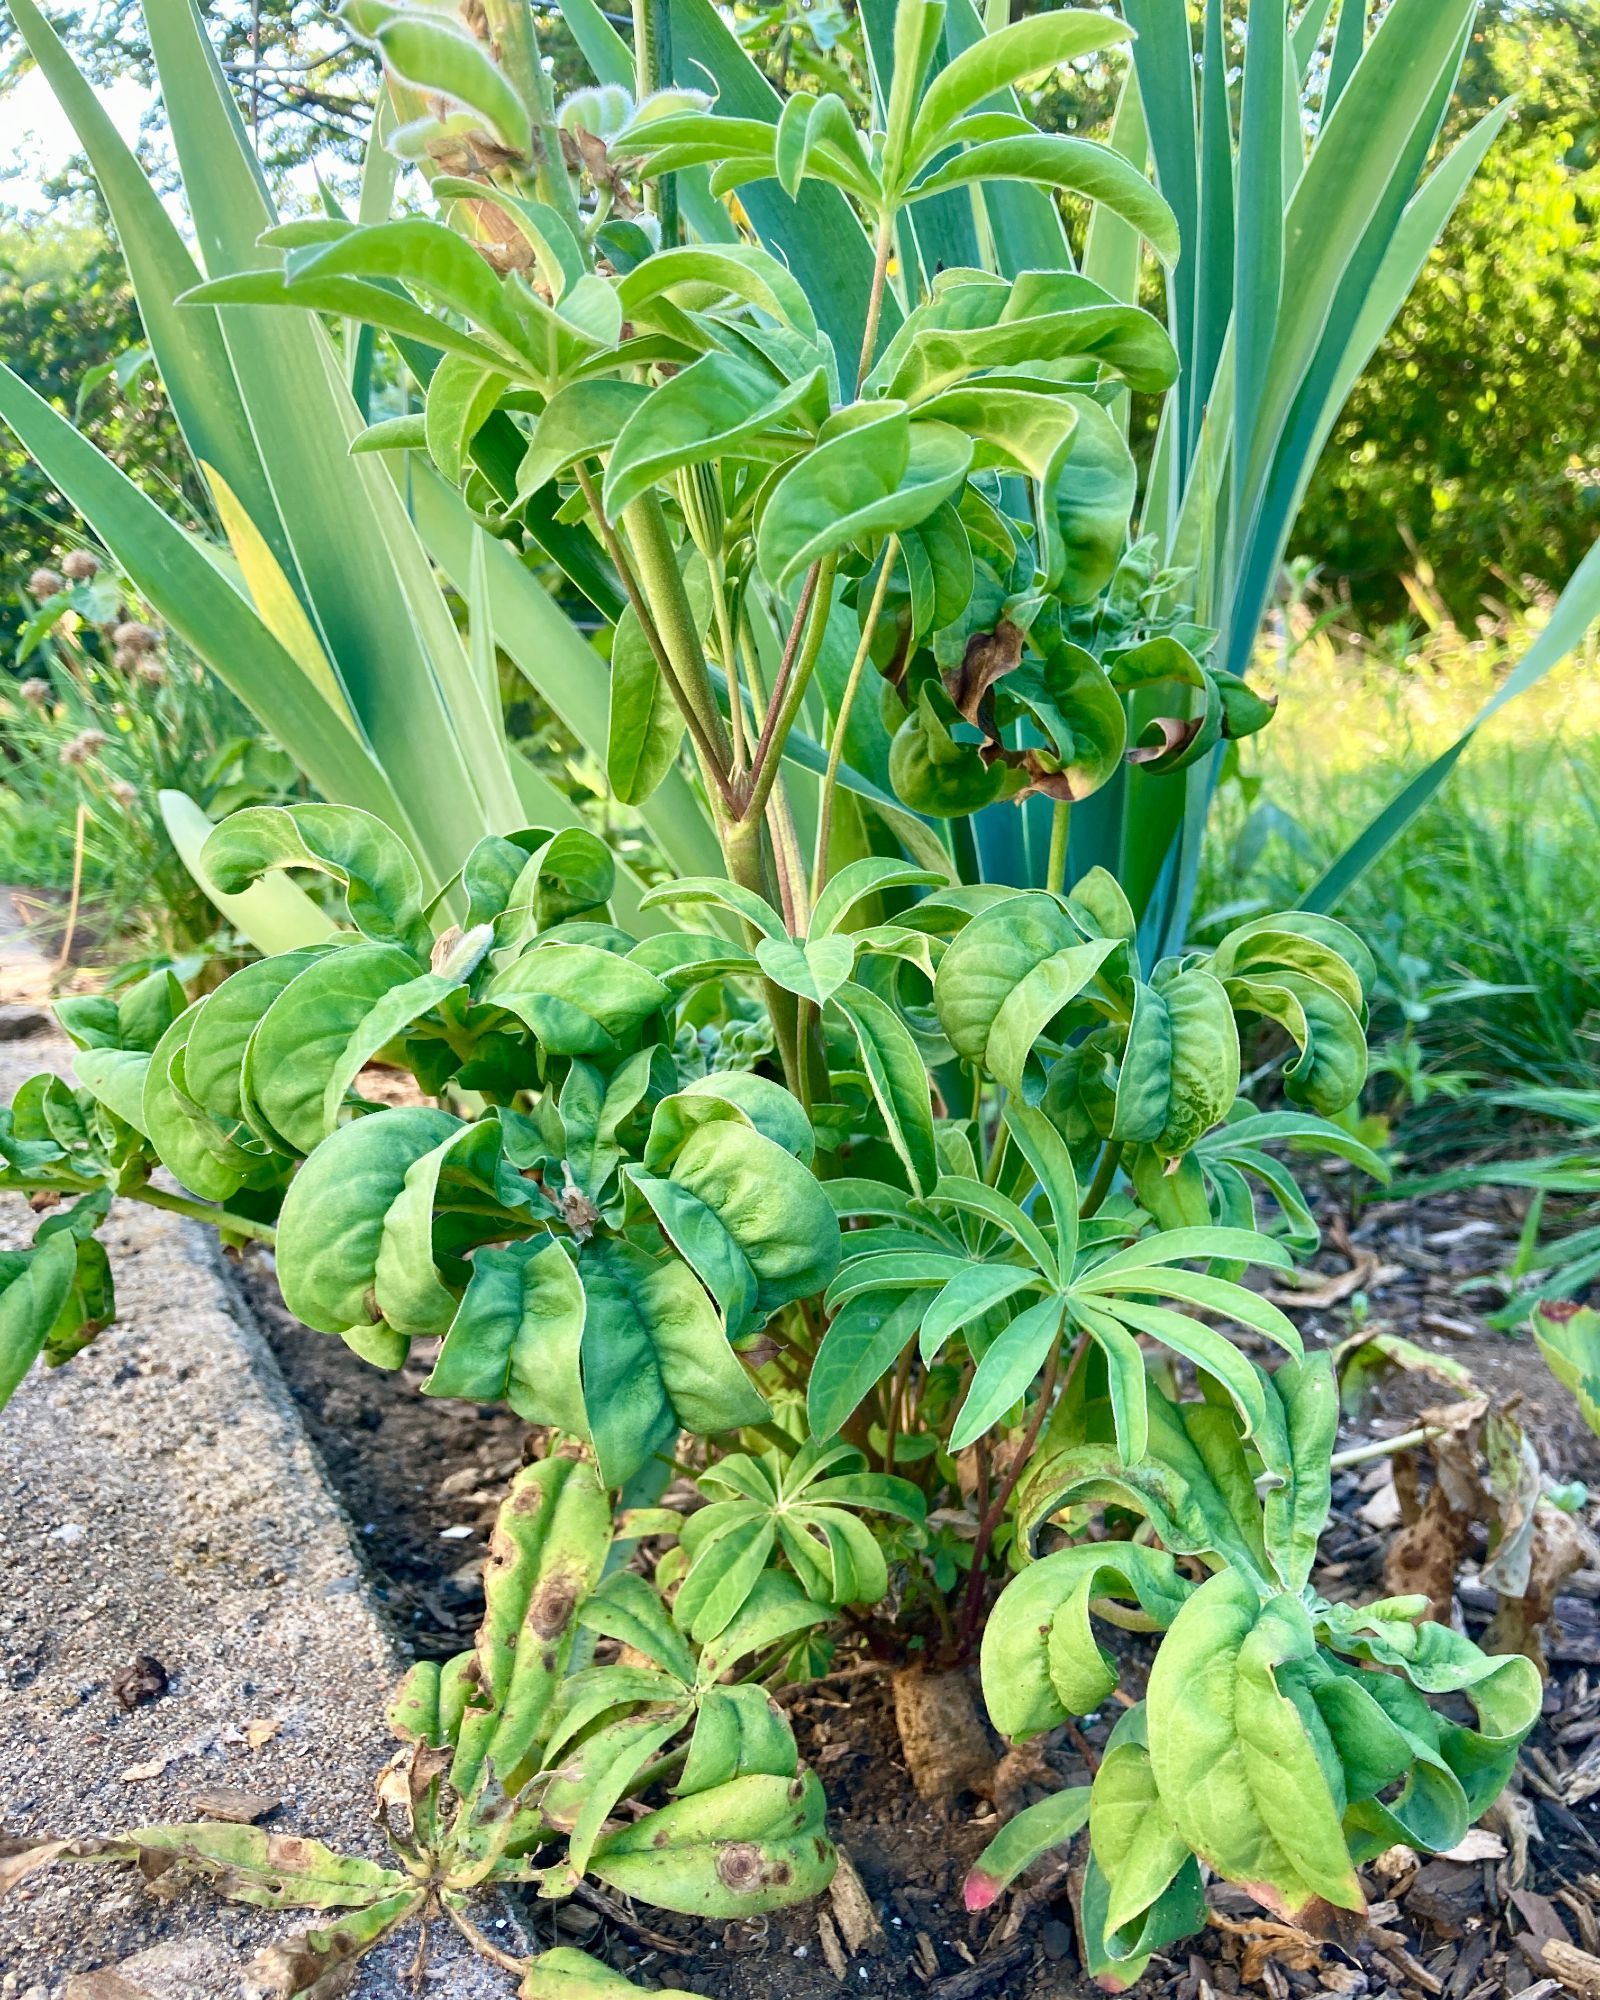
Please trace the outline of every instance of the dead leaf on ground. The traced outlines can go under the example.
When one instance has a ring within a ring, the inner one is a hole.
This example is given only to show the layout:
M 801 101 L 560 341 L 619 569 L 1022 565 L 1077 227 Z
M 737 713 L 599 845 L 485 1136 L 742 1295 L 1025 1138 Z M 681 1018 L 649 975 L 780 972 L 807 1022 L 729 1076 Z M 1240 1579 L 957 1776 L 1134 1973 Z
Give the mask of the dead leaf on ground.
M 244 1728 L 244 1739 L 249 1747 L 253 1750 L 261 1748 L 279 1734 L 283 1726 L 281 1720 L 259 1719 L 247 1723 Z
M 1291 1971 L 1303 1972 L 1316 1970 L 1323 1960 L 1324 1946 L 1320 1941 L 1297 1927 L 1269 1919 L 1247 1919 L 1237 1922 L 1213 1910 L 1208 1918 L 1215 1928 L 1244 1941 L 1240 1977 L 1244 1985 L 1260 1983 L 1266 1964 L 1271 1961 Z
M 160 1698 L 169 1688 L 169 1678 L 167 1670 L 160 1660 L 150 1654 L 140 1653 L 114 1674 L 110 1683 L 111 1692 L 122 1708 L 130 1712 L 137 1707 Z
M 31 1874 L 58 1861 L 127 1860 L 136 1852 L 129 1843 L 93 1836 L 77 1839 L 49 1839 L 22 1846 L 10 1853 L 0 1854 L 0 1900 Z
M 198 1789 L 189 1794 L 189 1804 L 198 1817 L 240 1824 L 254 1824 L 278 1808 L 282 1801 L 273 1794 L 250 1791 L 235 1787 L 220 1785 Z
M 1382 1263 L 1372 1251 L 1361 1250 L 1350 1268 L 1344 1272 L 1319 1278 L 1310 1274 L 1303 1284 L 1287 1284 L 1267 1291 L 1265 1297 L 1282 1307 L 1297 1307 L 1304 1310 L 1322 1310 L 1342 1302 L 1360 1291 L 1377 1289 L 1407 1275 L 1403 1267 Z
M 1439 1859 L 1463 1863 L 1470 1862 L 1497 1861 L 1506 1857 L 1507 1849 L 1505 1842 L 1498 1834 L 1483 1826 L 1470 1828 L 1463 1839 L 1450 1849 L 1441 1851 Z
M 180 1749 L 160 1754 L 144 1762 L 131 1765 L 122 1770 L 120 1777 L 123 1783 L 138 1783 L 161 1776 L 170 1763 L 177 1761 L 189 1752 Z
M 845 1849 L 840 1845 L 836 1870 L 828 1891 L 833 1915 L 844 1944 L 852 1954 L 877 1954 L 884 1945 L 884 1933 L 858 1873 Z
M 1526 1574 L 1520 1596 L 1502 1594 L 1497 1612 L 1481 1643 L 1489 1653 L 1521 1652 L 1531 1659 L 1547 1679 L 1549 1672 L 1542 1641 L 1542 1629 L 1552 1616 L 1559 1587 L 1568 1576 L 1587 1566 L 1596 1552 L 1593 1539 L 1580 1521 L 1540 1500 L 1534 1508 Z M 1482 1580 L 1491 1581 L 1487 1569 Z
M 1433 1486 L 1420 1517 L 1394 1537 L 1384 1558 L 1383 1573 L 1385 1592 L 1393 1596 L 1418 1594 L 1428 1597 L 1430 1617 L 1444 1625 L 1450 1624 L 1458 1568 L 1469 1544 L 1471 1523 L 1470 1515 L 1452 1508 L 1442 1485 Z
M 817 1918 L 818 1933 L 823 1956 L 835 1978 L 843 1982 L 848 1976 L 848 1963 L 836 1929 L 828 1914 L 819 1910 Z

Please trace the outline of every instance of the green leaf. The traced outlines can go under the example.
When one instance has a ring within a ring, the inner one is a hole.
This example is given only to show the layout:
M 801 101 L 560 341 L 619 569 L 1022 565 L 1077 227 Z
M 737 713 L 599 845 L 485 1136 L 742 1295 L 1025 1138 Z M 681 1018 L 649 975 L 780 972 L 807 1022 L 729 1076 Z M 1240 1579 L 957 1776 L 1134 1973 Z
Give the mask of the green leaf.
M 1004 1115 L 1008 1132 L 1029 1164 L 1049 1206 L 1055 1226 L 1055 1267 L 1064 1285 L 1072 1271 L 1078 1251 L 1080 1211 L 1079 1192 L 1070 1152 L 1056 1129 L 1043 1114 L 1014 1102 L 1005 1105 Z
M 88 1048 L 80 1051 L 73 1059 L 74 1074 L 86 1090 L 125 1124 L 146 1139 L 150 1136 L 144 1129 L 143 1094 L 151 1057 L 144 1051 L 112 1048 Z
M 1600 1315 L 1590 1308 L 1551 1302 L 1534 1309 L 1530 1324 L 1540 1352 L 1555 1378 L 1573 1394 L 1586 1424 L 1600 1435 Z
M 706 1523 L 706 1531 L 683 1543 L 693 1559 L 674 1603 L 674 1618 L 699 1646 L 717 1637 L 740 1610 L 771 1555 L 776 1539 L 776 1523 L 769 1513 L 754 1510 L 744 1501 L 717 1502 L 695 1514 L 684 1527 Z
M 212 832 L 202 851 L 202 863 L 226 892 L 236 895 L 275 869 L 305 868 L 328 876 L 340 889 L 351 922 L 370 940 L 401 946 L 424 960 L 432 946 L 432 933 L 422 913 L 423 886 L 416 864 L 403 842 L 377 817 L 347 805 L 255 806 L 232 815 Z
M 695 1658 L 654 1589 L 635 1571 L 613 1570 L 580 1610 L 580 1621 L 588 1630 L 614 1638 L 657 1662 L 686 1685 L 695 1681 Z
M 589 460 L 610 449 L 623 427 L 650 395 L 645 385 L 606 377 L 570 383 L 556 391 L 537 418 L 517 475 L 517 497 L 532 494 L 582 461 Z
M 1018 1266 L 979 1264 L 949 1277 L 922 1317 L 918 1347 L 924 1363 L 931 1363 L 950 1336 L 976 1321 L 1024 1288 L 1039 1283 L 1037 1274 Z
M 192 797 L 179 790 L 162 789 L 156 796 L 163 823 L 188 872 L 222 916 L 264 955 L 286 952 L 330 938 L 334 927 L 323 911 L 292 882 L 277 878 L 261 880 L 235 897 L 218 888 L 201 862 L 202 849 L 215 824 Z
M 1051 1295 L 1022 1311 L 996 1338 L 980 1359 L 968 1394 L 956 1418 L 950 1437 L 951 1450 L 961 1450 L 984 1434 L 1022 1397 L 1060 1340 L 1065 1314 L 1064 1301 Z
M 836 1219 L 813 1176 L 793 1156 L 742 1121 L 717 1120 L 691 1131 L 665 1178 L 630 1167 L 630 1176 L 668 1234 L 722 1306 L 732 1338 L 755 1329 L 780 1307 L 824 1290 L 839 1264 L 839 1237 Z
M 246 1118 L 242 1075 L 250 1040 L 275 998 L 304 970 L 316 961 L 316 952 L 303 949 L 256 961 L 228 977 L 201 1002 L 185 1046 L 185 1081 L 190 1095 L 223 1122 Z
M 1186 1863 L 1193 1867 L 1190 1848 L 1177 1831 L 1157 1789 L 1146 1740 L 1146 1722 L 1142 1703 L 1120 1717 L 1094 1781 L 1089 1817 L 1092 1853 L 1109 1889 L 1102 1924 L 1109 1944 L 1118 1932 L 1129 1929 L 1163 1896 Z M 1137 1949 L 1139 1939 L 1116 1940 Z
M 345 26 L 379 52 L 389 73 L 417 90 L 441 95 L 476 113 L 509 151 L 527 157 L 531 143 L 528 114 L 512 84 L 480 41 L 452 19 L 429 11 L 387 6 L 383 0 L 345 0 L 338 13 Z
M 1053 897 L 1034 893 L 1012 896 L 980 912 L 954 939 L 942 958 L 933 988 L 940 1022 L 960 1057 L 983 1066 L 1009 1089 L 1036 1100 L 1043 1090 L 1042 1066 L 1028 1059 L 1050 1023 L 1094 981 L 1120 941 L 1108 939 L 1085 941 Z
M 757 1773 L 675 1801 L 604 1837 L 595 1848 L 591 1871 L 610 1887 L 659 1907 L 702 1917 L 732 1919 L 761 1910 L 786 1907 L 819 1893 L 832 1877 L 837 1857 L 824 1832 L 825 1798 L 813 1774 L 805 1770 L 792 1779 Z
M 1133 1543 L 1100 1543 L 1066 1549 L 1026 1566 L 1004 1589 L 984 1630 L 980 1664 L 985 1701 L 994 1726 L 1009 1738 L 1025 1738 L 1057 1725 L 1070 1714 L 1090 1714 L 1117 1685 L 1118 1664 L 1093 1638 L 1091 1618 L 1094 1605 L 1107 1598 L 1133 1603 L 1161 1630 L 1172 1624 L 1192 1590 L 1170 1554 Z
M 519 1018 L 551 1054 L 610 1057 L 621 1052 L 625 1040 L 668 1003 L 668 989 L 641 965 L 589 944 L 552 942 L 536 945 L 492 975 L 479 996 L 484 1004 L 500 1007 Z
M 835 1436 L 879 1380 L 889 1371 L 915 1333 L 924 1304 L 919 1292 L 913 1291 L 895 1301 L 880 1293 L 869 1293 L 850 1300 L 828 1326 L 813 1362 L 807 1389 L 807 1417 L 813 1438 Z
M 757 559 L 763 575 L 774 588 L 783 589 L 813 563 L 848 546 L 915 527 L 961 487 L 972 458 L 972 443 L 948 424 L 912 422 L 904 409 L 890 405 L 881 416 L 874 405 L 858 405 L 834 418 L 835 429 L 784 473 L 769 495 L 757 535 Z
M 867 856 L 847 864 L 832 875 L 816 901 L 808 935 L 815 938 L 846 928 L 846 920 L 865 897 L 903 888 L 944 885 L 948 878 L 904 862 L 877 856 Z
M 291 1183 L 278 1223 L 277 1266 L 285 1303 L 294 1316 L 319 1331 L 336 1333 L 380 1327 L 385 1323 L 374 1290 L 386 1218 L 414 1163 L 467 1128 L 448 1114 L 421 1106 L 383 1110 L 340 1129 L 319 1146 Z
M 905 1169 L 913 1194 L 931 1193 L 939 1171 L 926 1066 L 909 1029 L 891 1006 L 860 984 L 842 983 L 833 999 L 854 1035 L 871 1091 L 883 1117 L 888 1136 Z
M 627 318 L 649 320 L 651 304 L 686 285 L 694 293 L 707 285 L 756 307 L 809 340 L 816 339 L 817 323 L 805 288 L 782 262 L 761 247 L 744 244 L 702 244 L 661 250 L 644 260 L 618 282 L 618 295 Z
M 755 956 L 764 974 L 775 984 L 821 1008 L 849 981 L 854 966 L 855 946 L 852 939 L 825 934 L 809 941 L 763 936 L 756 941 Z
M 587 1433 L 580 1360 L 585 1321 L 585 1294 L 572 1259 L 561 1244 L 544 1235 L 521 1242 L 479 1249 L 472 1260 L 472 1275 L 422 1392 L 482 1404 L 503 1402 L 528 1422 L 545 1424 L 581 1437 Z
M 507 385 L 505 375 L 464 356 L 448 354 L 441 359 L 427 386 L 424 419 L 424 441 L 438 470 L 453 483 L 461 483 L 473 439 L 496 406 Z
M 1116 18 L 1084 10 L 1062 9 L 1014 23 L 988 34 L 955 57 L 928 84 L 917 107 L 907 151 L 912 168 L 920 166 L 944 142 L 951 124 L 996 92 L 1042 76 L 1061 65 L 1129 39 L 1129 29 Z
M 391 1037 L 432 1006 L 458 982 L 418 972 L 412 956 L 394 944 L 356 943 L 312 959 L 267 1004 L 251 1036 L 243 1064 L 241 1089 L 265 1138 L 283 1150 L 308 1154 L 333 1130 L 347 1088 L 361 1068 Z
M 770 374 L 733 355 L 711 353 L 661 384 L 631 413 L 610 450 L 602 498 L 609 517 L 616 520 L 633 501 L 679 469 L 718 460 L 785 456 L 827 415 L 827 390 L 822 368 L 787 386 L 776 385 Z
M 713 1071 L 686 1084 L 678 1094 L 679 1100 L 714 1100 L 732 1104 L 757 1131 L 809 1168 L 815 1156 L 815 1135 L 803 1106 L 780 1084 L 756 1073 L 737 1070 Z M 655 1119 L 664 1117 L 669 1098 L 656 1108 L 644 1163 L 651 1168 L 657 1165 Z
M 187 1009 L 167 1030 L 152 1055 L 146 1072 L 141 1107 L 143 1123 L 159 1159 L 182 1185 L 206 1200 L 224 1202 L 243 1184 L 275 1179 L 279 1162 L 238 1142 L 249 1136 L 234 1122 L 232 1129 L 212 1116 L 185 1088 L 185 1047 L 204 1002 Z
M 589 1429 L 606 1484 L 623 1485 L 654 1453 L 669 1448 L 681 1429 L 704 1435 L 762 1421 L 768 1406 L 739 1362 L 709 1299 L 687 1266 L 673 1257 L 658 1261 L 633 1244 L 613 1239 L 587 1245 L 579 1263 L 586 1303 L 582 1356 L 584 1397 Z
M 963 1897 L 966 1909 L 975 1913 L 989 1908 L 1016 1877 L 1051 1850 L 1066 1844 L 1089 1820 L 1090 1787 L 1074 1787 L 1050 1795 L 1016 1812 L 984 1849 L 964 1880 Z
M 1148 180 L 1121 155 L 1096 142 L 1040 133 L 1027 136 L 993 139 L 974 145 L 924 177 L 909 191 L 913 203 L 950 189 L 995 180 L 1019 180 L 1084 196 L 1138 229 L 1167 266 L 1176 263 L 1180 248 L 1177 223 L 1169 206 Z
M 605 768 L 612 792 L 621 803 L 640 806 L 652 797 L 675 766 L 686 727 L 685 719 L 667 686 L 631 603 L 619 619 L 613 639 Z
M 272 1832 L 256 1826 L 202 1822 L 143 1826 L 126 1836 L 141 1853 L 170 1857 L 213 1882 L 229 1899 L 270 1908 L 361 1909 L 402 1890 L 415 1894 L 405 1875 L 361 1856 L 339 1854 L 316 1840 Z
M 4 1407 L 43 1348 L 70 1297 L 77 1266 L 77 1246 L 67 1231 L 48 1237 L 34 1250 L 18 1253 L 0 1251 L 0 1408 Z
M 1178 1832 L 1201 1860 L 1291 1922 L 1319 1897 L 1338 1907 L 1360 1911 L 1365 1903 L 1341 1826 L 1344 1798 L 1328 1772 L 1340 1770 L 1330 1743 L 1318 1741 L 1318 1726 L 1285 1691 L 1284 1674 L 1316 1655 L 1310 1618 L 1300 1601 L 1280 1596 L 1262 1602 L 1243 1575 L 1225 1570 L 1202 1585 L 1178 1614 L 1156 1657 L 1148 1692 L 1149 1748 L 1158 1790 Z
M 690 1745 L 690 1754 L 675 1791 L 687 1797 L 746 1775 L 763 1774 L 793 1779 L 798 1769 L 798 1752 L 786 1716 L 768 1691 L 759 1686 L 735 1686 L 705 1690 Z
M 615 2000 L 644 1991 L 620 1972 L 574 1947 L 561 1946 L 539 1953 L 530 1961 L 518 1992 L 519 2000 Z M 677 1987 L 647 1989 L 658 2000 L 702 2000 L 702 1996 Z
M 760 896 L 736 883 L 718 878 L 692 878 L 664 884 L 651 890 L 643 900 L 647 908 L 659 904 L 706 903 L 723 908 L 740 917 L 762 935 L 776 939 L 786 938 L 788 934 L 777 911 Z
M 480 1779 L 490 1774 L 512 1794 L 525 1774 L 524 1764 L 549 1726 L 578 1630 L 578 1609 L 599 1580 L 611 1542 L 611 1509 L 591 1464 L 558 1455 L 519 1469 L 499 1510 L 484 1571 L 485 1611 L 477 1631 L 468 1689 L 450 1781 L 459 1797 L 470 1797 Z

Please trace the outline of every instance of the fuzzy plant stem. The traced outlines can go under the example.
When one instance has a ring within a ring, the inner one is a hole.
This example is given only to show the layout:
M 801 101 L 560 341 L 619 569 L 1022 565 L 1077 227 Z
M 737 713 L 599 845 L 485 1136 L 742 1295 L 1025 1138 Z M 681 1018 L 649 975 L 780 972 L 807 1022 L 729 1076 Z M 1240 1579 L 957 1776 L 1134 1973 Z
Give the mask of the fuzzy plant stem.
M 986 1579 L 985 1566 L 988 1553 L 1015 1487 L 1027 1465 L 1054 1398 L 1061 1363 L 1061 1339 L 1059 1330 L 1022 1440 L 980 1520 L 973 1548 L 973 1555 L 958 1633 L 958 1655 L 964 1659 L 970 1650 L 983 1606 Z M 1070 1383 L 1080 1363 L 1087 1337 L 1080 1336 L 1066 1379 Z
M 529 116 L 534 146 L 537 190 L 569 226 L 577 243 L 586 240 L 577 200 L 563 155 L 550 78 L 544 66 L 529 0 L 484 0 L 484 16 L 493 47 Z
M 816 667 L 829 615 L 838 556 L 833 552 L 813 567 L 809 596 L 809 614 L 804 617 L 804 635 L 796 648 L 795 640 L 807 602 L 805 591 L 802 598 L 754 757 L 743 811 L 752 818 L 763 812 L 780 767 L 783 746 L 794 723 Z
M 726 769 L 731 761 L 731 745 L 715 694 L 662 505 L 654 490 L 627 506 L 622 520 L 637 560 L 640 584 L 651 606 L 677 680 L 699 720 L 704 735 L 716 748 L 720 768 Z
M 655 615 L 620 537 L 604 511 L 600 494 L 589 469 L 580 462 L 575 468 L 577 481 L 658 667 L 694 741 L 708 788 L 715 788 L 727 809 L 734 804 L 724 761 L 718 759 L 716 741 L 705 731 L 698 709 L 679 680 L 673 658 L 656 624 Z
M 1082 1205 L 1081 1214 L 1086 1217 L 1097 1213 L 1110 1190 L 1122 1155 L 1122 1142 L 1111 1142 L 1105 1147 Z
M 204 1222 L 223 1232 L 259 1241 L 271 1247 L 276 1241 L 276 1231 L 272 1225 L 239 1215 L 227 1209 L 146 1185 L 136 1190 L 128 1190 L 134 1198 L 150 1206 Z
M 899 537 L 891 535 L 883 552 L 882 565 L 834 723 L 827 764 L 820 797 L 810 899 L 814 905 L 827 878 L 833 802 L 842 761 L 846 732 L 886 596 L 888 583 L 899 554 Z
M 887 286 L 888 267 L 893 247 L 895 211 L 886 208 L 880 218 L 875 247 L 874 269 L 869 295 L 861 353 L 857 371 L 856 388 L 857 395 L 871 368 L 876 349 L 884 296 Z
M 1071 815 L 1071 801 L 1059 798 L 1053 804 L 1045 886 L 1048 893 L 1057 894 L 1063 889 L 1066 877 Z

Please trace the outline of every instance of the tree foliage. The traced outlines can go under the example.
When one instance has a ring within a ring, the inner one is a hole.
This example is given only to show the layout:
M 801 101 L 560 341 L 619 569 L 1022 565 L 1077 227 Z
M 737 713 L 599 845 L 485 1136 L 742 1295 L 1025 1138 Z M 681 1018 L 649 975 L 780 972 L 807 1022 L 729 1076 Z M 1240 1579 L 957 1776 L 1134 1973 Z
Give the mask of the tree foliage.
M 153 368 L 134 369 L 144 338 L 122 257 L 97 215 L 82 211 L 57 221 L 0 222 L 0 350 L 39 393 L 78 415 L 82 430 L 136 483 L 163 496 L 180 513 L 198 501 L 192 469 Z M 23 584 L 56 533 L 77 538 L 76 513 L 11 433 L 0 434 L 0 648 L 8 656 L 30 607 L 21 601 Z
M 1410 298 L 1336 428 L 1302 513 L 1294 546 L 1346 585 L 1359 611 L 1376 619 L 1405 609 L 1399 576 L 1424 561 L 1457 619 L 1467 624 L 1485 604 L 1532 583 L 1558 588 L 1577 566 L 1600 526 L 1600 377 L 1594 365 L 1594 328 L 1600 320 L 1600 13 L 1548 1 L 1536 10 L 1505 8 L 1475 42 L 1463 78 L 1463 103 L 1483 105 L 1517 91 L 1519 108 L 1471 185 Z

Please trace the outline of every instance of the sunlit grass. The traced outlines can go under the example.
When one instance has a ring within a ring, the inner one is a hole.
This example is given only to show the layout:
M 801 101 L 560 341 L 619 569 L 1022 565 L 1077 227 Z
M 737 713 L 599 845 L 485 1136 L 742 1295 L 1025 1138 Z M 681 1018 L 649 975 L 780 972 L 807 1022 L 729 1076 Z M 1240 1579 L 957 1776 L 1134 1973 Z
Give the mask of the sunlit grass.
M 1407 1115 L 1407 1141 L 1417 1147 L 1475 1143 L 1493 1116 L 1485 1095 L 1508 1084 L 1579 1086 L 1594 1081 L 1600 1062 L 1600 664 L 1591 646 L 1491 719 L 1431 804 L 1337 910 L 1372 942 L 1383 970 L 1374 1026 L 1379 1048 L 1372 1096 L 1386 1109 Z M 1537 625 L 1523 622 L 1467 637 L 1440 620 L 1432 631 L 1362 641 L 1296 611 L 1294 641 L 1260 663 L 1283 696 L 1275 724 L 1247 743 L 1217 802 L 1196 910 L 1202 937 L 1223 912 L 1290 905 L 1408 778 L 1455 740 L 1524 651 Z

